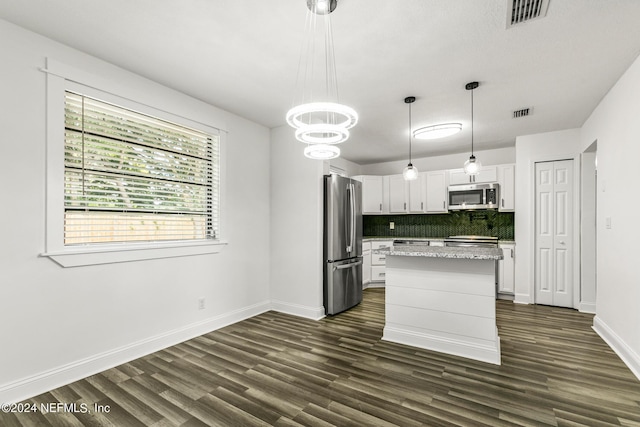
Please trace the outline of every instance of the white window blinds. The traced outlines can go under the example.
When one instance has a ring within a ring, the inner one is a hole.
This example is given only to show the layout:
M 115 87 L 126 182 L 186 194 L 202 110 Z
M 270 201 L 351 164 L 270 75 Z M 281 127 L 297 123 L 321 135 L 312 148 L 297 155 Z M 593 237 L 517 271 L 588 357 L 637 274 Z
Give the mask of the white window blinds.
M 66 92 L 65 109 L 65 122 L 64 245 L 71 245 L 116 242 L 141 242 L 210 239 L 217 239 L 219 223 L 219 136 L 206 133 L 71 92 Z

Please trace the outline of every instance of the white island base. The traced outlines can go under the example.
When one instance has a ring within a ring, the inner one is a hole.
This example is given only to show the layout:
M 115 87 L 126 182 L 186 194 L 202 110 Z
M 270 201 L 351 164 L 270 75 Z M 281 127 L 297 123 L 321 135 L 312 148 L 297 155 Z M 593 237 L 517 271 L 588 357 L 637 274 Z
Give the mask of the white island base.
M 495 259 L 469 259 L 394 255 L 391 250 L 386 259 L 386 320 L 382 340 L 404 344 L 499 365 L 501 361 L 500 354 L 500 341 L 496 324 L 495 292 Z

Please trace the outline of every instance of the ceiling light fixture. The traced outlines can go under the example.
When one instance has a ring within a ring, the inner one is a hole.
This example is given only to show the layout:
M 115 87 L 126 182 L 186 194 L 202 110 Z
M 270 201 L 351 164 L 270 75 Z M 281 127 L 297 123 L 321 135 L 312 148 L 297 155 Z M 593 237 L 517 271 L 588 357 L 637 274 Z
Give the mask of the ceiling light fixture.
M 330 159 L 340 156 L 340 149 L 330 145 L 342 143 L 349 138 L 349 130 L 358 123 L 358 115 L 354 109 L 339 102 L 334 50 L 330 16 L 337 6 L 337 0 L 307 0 L 307 10 L 305 30 L 306 35 L 301 52 L 297 78 L 295 106 L 286 113 L 287 124 L 296 129 L 295 134 L 296 139 L 309 145 L 304 151 L 306 157 L 317 159 Z M 324 49 L 315 49 L 316 40 L 322 36 L 324 43 Z M 324 72 L 315 69 L 314 64 L 322 62 L 317 58 L 324 60 Z M 317 16 L 322 16 L 324 23 L 318 29 Z
M 471 91 L 471 155 L 468 160 L 464 164 L 464 170 L 467 175 L 477 175 L 482 165 L 481 165 L 480 161 L 476 160 L 473 149 L 474 149 L 474 124 L 473 117 L 474 119 L 473 100 L 473 91 L 479 86 L 479 82 L 471 82 L 465 85 L 466 90 Z
M 412 137 L 411 126 L 411 103 L 415 102 L 416 98 L 412 96 L 404 98 L 404 102 L 409 105 L 409 162 L 407 166 L 403 171 L 403 175 L 404 179 L 408 181 L 415 180 L 418 178 L 418 172 L 417 168 L 412 165 L 411 160 L 411 153 L 412 155 L 411 148 Z
M 460 132 L 462 128 L 462 124 L 458 123 L 444 123 L 446 124 L 441 124 L 429 126 L 418 129 L 413 132 L 414 139 L 429 140 L 443 138 Z

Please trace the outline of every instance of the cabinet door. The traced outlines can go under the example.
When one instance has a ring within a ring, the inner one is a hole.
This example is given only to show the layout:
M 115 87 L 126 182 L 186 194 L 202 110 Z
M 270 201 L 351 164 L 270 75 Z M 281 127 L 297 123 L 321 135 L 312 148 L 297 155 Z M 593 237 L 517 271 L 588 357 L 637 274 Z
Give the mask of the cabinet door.
M 371 282 L 371 251 L 369 250 L 365 250 L 367 251 L 363 251 L 363 264 L 362 271 L 363 287 Z
M 432 171 L 426 173 L 426 195 L 425 212 L 430 213 L 440 213 L 447 212 L 447 192 L 446 171 Z
M 515 271 L 515 245 L 511 244 L 500 244 L 500 247 L 503 253 L 503 259 L 498 262 L 498 293 L 514 294 L 515 277 L 514 279 Z
M 507 212 L 515 210 L 515 165 L 511 164 L 498 166 L 498 181 L 500 185 L 500 192 L 499 211 L 505 211 Z
M 375 214 L 383 212 L 383 176 L 362 176 L 362 198 L 363 214 Z
M 463 169 L 453 169 L 449 171 L 449 184 L 452 185 L 476 183 L 480 183 L 497 182 L 497 170 L 496 166 L 485 166 L 487 167 L 482 167 L 477 175 L 467 175 Z
M 408 211 L 407 194 L 407 183 L 402 175 L 391 175 L 389 178 L 389 213 L 405 213 Z
M 465 173 L 463 169 L 450 169 L 449 172 L 449 185 L 454 185 L 467 184 L 472 183 L 471 177 Z
M 419 174 L 418 179 L 409 182 L 409 213 L 424 213 L 426 206 L 426 174 Z
M 479 173 L 472 177 L 474 183 L 484 183 L 497 182 L 498 179 L 496 166 L 489 166 L 480 168 Z

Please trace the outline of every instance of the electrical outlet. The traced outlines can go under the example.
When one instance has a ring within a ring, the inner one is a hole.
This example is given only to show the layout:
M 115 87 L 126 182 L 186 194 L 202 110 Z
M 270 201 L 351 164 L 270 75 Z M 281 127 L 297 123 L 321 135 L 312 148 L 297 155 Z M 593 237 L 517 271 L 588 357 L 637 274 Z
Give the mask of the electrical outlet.
M 395 228 L 395 224 L 394 222 L 390 222 L 389 224 L 390 230 L 394 230 Z
M 204 310 L 205 308 L 205 298 L 199 298 L 198 301 L 198 309 L 200 310 Z

